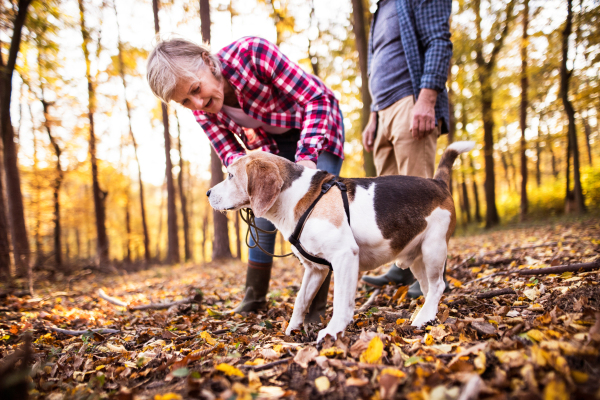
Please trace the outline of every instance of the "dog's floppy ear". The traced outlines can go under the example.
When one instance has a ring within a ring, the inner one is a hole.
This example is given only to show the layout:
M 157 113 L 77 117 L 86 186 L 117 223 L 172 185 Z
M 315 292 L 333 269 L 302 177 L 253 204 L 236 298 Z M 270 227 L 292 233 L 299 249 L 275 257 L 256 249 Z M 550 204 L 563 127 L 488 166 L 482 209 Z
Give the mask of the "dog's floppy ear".
M 250 201 L 250 206 L 256 217 L 261 217 L 272 207 L 281 191 L 283 184 L 283 180 L 279 172 L 279 169 L 275 163 L 267 160 L 256 159 L 249 162 L 246 166 L 247 178 L 248 178 L 247 189 Z

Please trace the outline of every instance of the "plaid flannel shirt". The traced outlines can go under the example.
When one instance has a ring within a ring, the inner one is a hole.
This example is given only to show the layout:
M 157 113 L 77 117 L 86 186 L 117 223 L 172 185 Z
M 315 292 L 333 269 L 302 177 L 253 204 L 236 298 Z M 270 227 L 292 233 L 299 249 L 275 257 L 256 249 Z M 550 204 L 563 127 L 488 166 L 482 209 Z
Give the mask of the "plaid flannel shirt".
M 219 51 L 216 55 L 222 65 L 222 73 L 234 90 L 241 107 L 246 114 L 266 124 L 278 127 L 295 128 L 301 131 L 295 161 L 306 160 L 316 162 L 320 151 L 328 151 L 343 159 L 343 144 L 342 115 L 335 95 L 321 80 L 303 70 L 283 54 L 276 45 L 258 37 L 246 37 L 236 41 Z M 205 132 L 224 165 L 227 166 L 240 157 L 246 154 L 244 147 L 249 150 L 258 149 L 276 154 L 280 151 L 272 137 L 261 128 L 252 131 L 243 129 L 222 111 L 214 114 L 194 110 L 195 118 Z
M 442 119 L 441 133 L 448 133 L 449 119 L 449 106 L 446 85 L 453 46 L 450 40 L 449 21 L 452 8 L 452 0 L 395 0 L 398 14 L 401 39 L 408 65 L 413 88 L 413 93 L 416 100 L 422 88 L 435 89 L 438 93 L 435 109 L 436 121 Z M 372 24 L 370 33 L 368 57 L 369 75 L 371 74 L 370 63 L 373 50 L 373 30 L 374 24 Z

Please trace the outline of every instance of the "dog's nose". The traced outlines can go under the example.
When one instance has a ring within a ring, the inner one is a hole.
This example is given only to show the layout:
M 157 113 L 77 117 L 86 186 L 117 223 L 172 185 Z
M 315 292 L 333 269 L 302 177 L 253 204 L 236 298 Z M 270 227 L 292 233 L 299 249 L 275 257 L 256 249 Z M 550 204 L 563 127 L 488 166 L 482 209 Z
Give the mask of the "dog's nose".
M 209 189 L 206 194 L 208 198 L 210 195 L 211 190 Z

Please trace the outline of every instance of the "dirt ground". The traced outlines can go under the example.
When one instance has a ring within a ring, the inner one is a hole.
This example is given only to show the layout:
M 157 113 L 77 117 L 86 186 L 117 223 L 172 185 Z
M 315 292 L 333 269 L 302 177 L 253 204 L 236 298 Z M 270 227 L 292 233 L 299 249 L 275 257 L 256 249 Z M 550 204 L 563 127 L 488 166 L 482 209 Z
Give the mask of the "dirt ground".
M 242 299 L 246 267 L 239 261 L 216 262 L 204 265 L 155 266 L 140 272 L 108 276 L 86 270 L 44 286 L 38 282 L 35 298 L 9 289 L 0 293 L 0 399 L 65 399 L 252 399 L 257 398 L 334 399 L 385 399 L 436 400 L 464 398 L 501 399 L 600 399 L 600 269 L 526 275 L 522 271 L 600 261 L 600 219 L 591 219 L 581 222 L 564 222 L 519 229 L 506 229 L 474 236 L 453 238 L 450 242 L 448 269 L 451 290 L 443 296 L 437 319 L 422 329 L 413 329 L 409 322 L 424 300 L 407 298 L 406 287 L 387 287 L 377 294 L 362 285 L 358 287 L 355 318 L 342 337 L 314 343 L 319 326 L 288 336 L 284 335 L 302 275 L 302 267 L 293 257 L 275 262 L 267 310 L 258 314 L 242 315 L 228 312 Z M 137 306 L 177 301 L 181 303 L 162 309 L 133 309 Z M 108 296 L 123 302 L 119 306 L 100 297 L 100 288 Z M 333 288 L 331 284 L 328 313 L 330 318 Z

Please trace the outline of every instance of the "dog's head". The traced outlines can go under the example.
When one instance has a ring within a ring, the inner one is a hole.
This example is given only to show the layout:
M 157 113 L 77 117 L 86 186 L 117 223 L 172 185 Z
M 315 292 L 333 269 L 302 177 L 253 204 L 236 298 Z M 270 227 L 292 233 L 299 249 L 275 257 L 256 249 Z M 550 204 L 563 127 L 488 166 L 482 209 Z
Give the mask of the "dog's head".
M 266 153 L 258 152 L 238 159 L 227 168 L 228 178 L 215 186 L 207 192 L 211 206 L 217 211 L 234 210 L 249 207 L 257 217 L 262 217 L 273 206 L 279 195 L 284 184 L 281 174 L 278 157 Z

